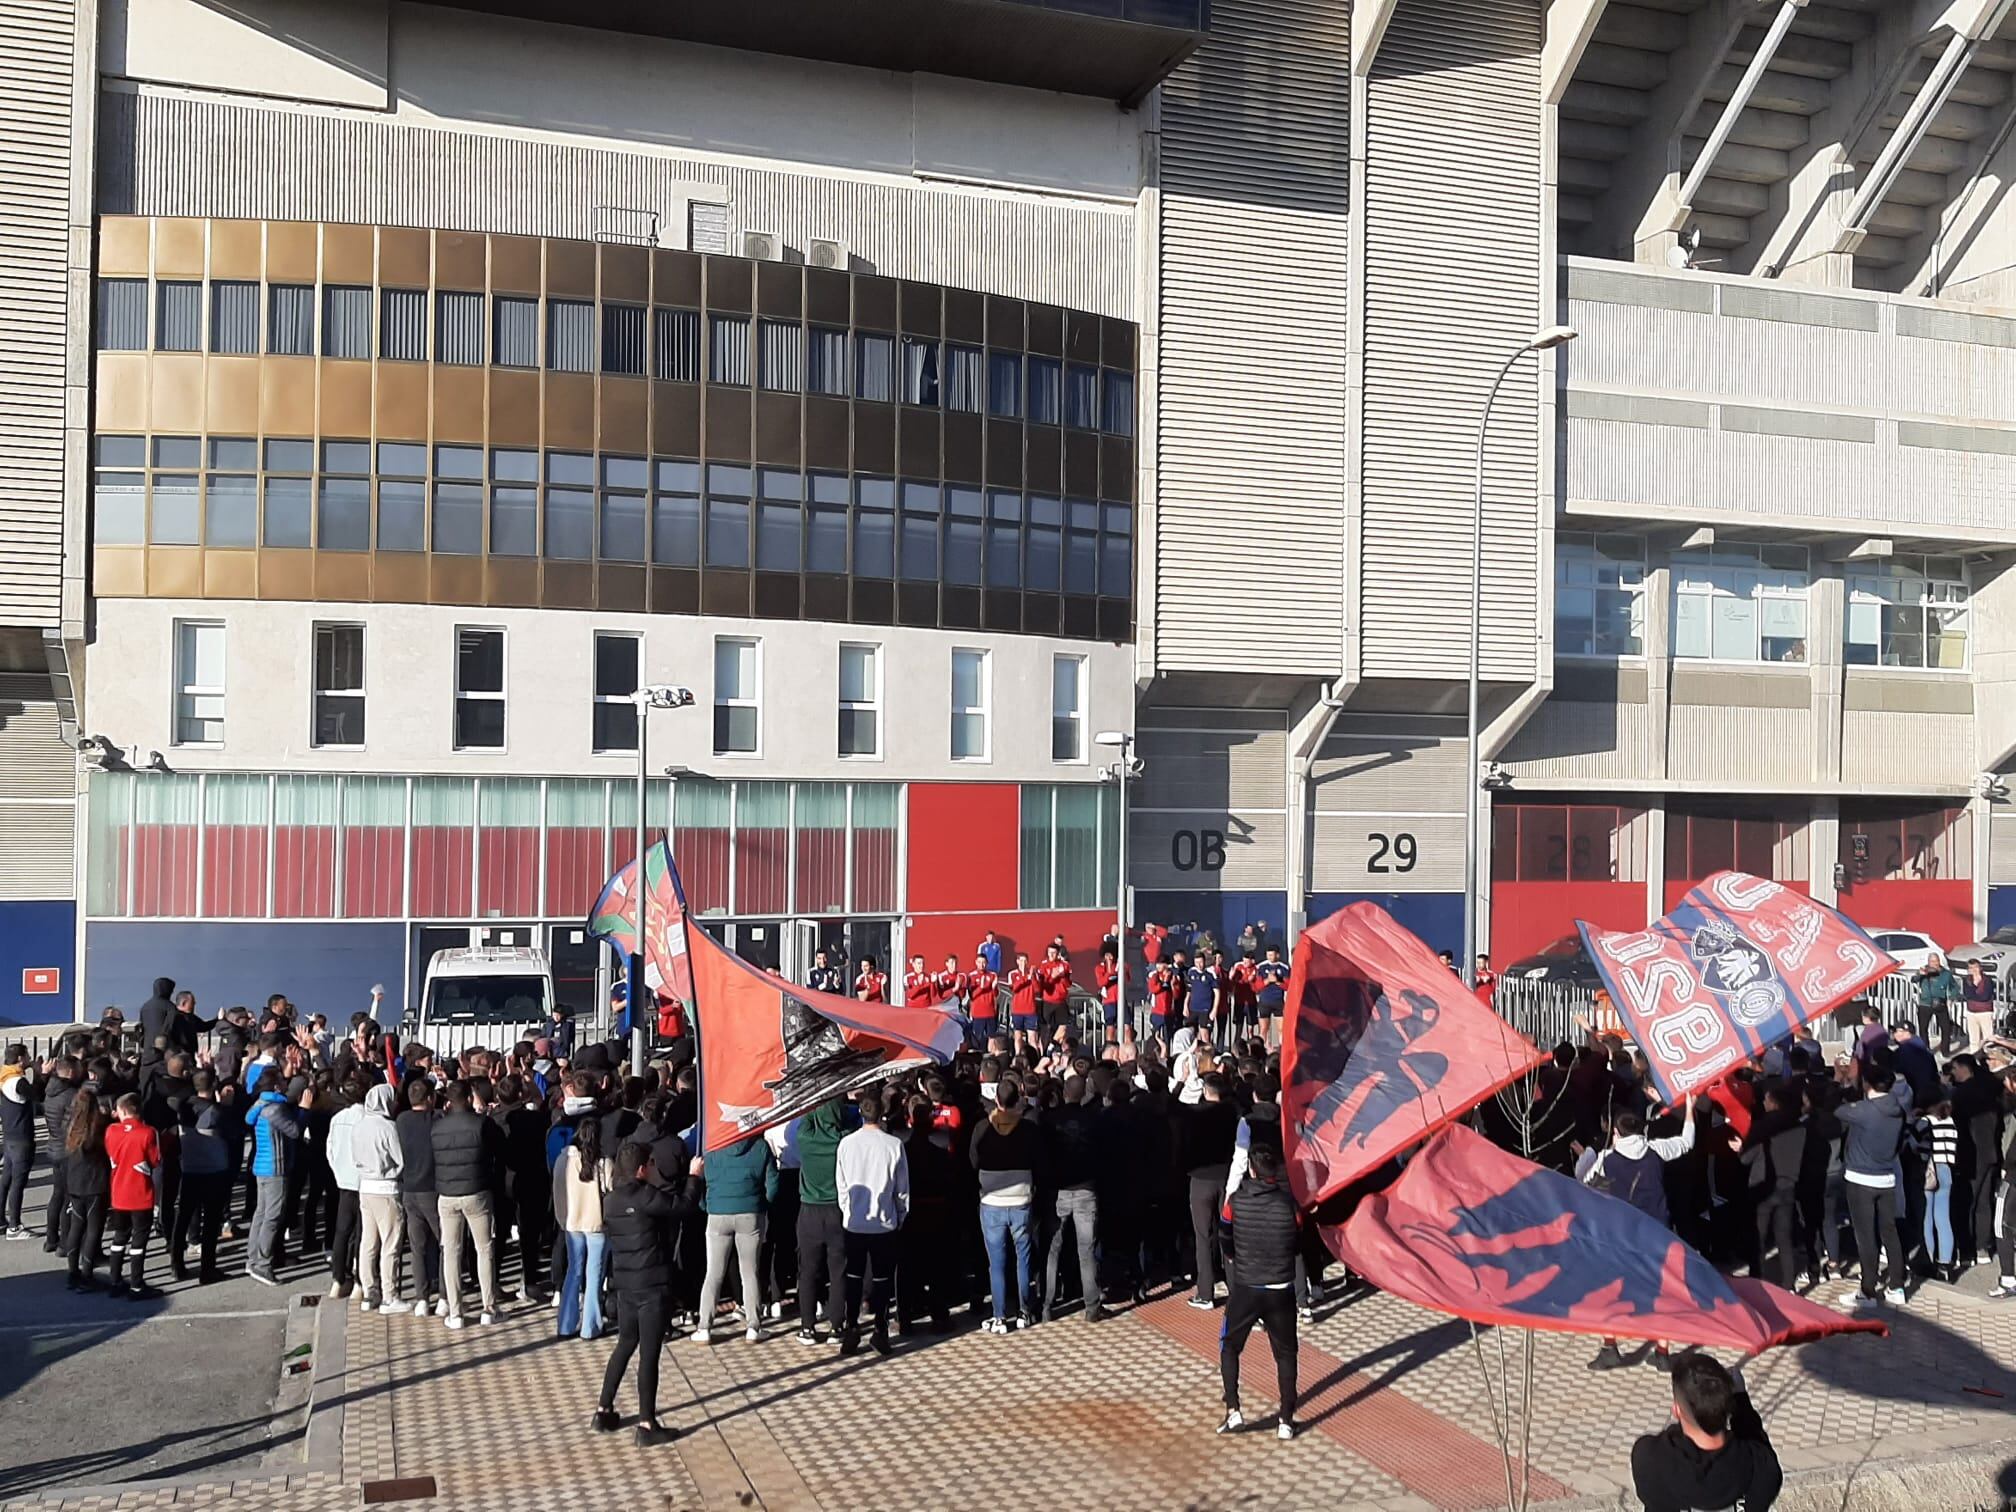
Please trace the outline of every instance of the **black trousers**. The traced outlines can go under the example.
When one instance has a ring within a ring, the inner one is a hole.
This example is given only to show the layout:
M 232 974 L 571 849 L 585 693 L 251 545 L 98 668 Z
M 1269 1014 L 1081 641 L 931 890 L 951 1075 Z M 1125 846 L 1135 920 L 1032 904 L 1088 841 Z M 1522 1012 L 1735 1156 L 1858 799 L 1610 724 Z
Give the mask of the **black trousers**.
M 52 1177 L 49 1200 L 45 1215 L 44 1249 L 49 1252 L 55 1252 L 62 1248 L 67 1208 L 67 1187 L 66 1164 L 63 1151 L 59 1145 L 52 1159 Z
M 1196 1297 L 1212 1299 L 1218 1280 L 1223 1279 L 1224 1269 L 1219 1257 L 1217 1234 L 1221 1209 L 1225 1200 L 1226 1172 L 1214 1168 L 1206 1174 L 1192 1174 L 1189 1179 L 1189 1202 L 1194 1246 Z
M 759 1275 L 764 1286 L 766 1302 L 781 1304 L 798 1277 L 797 1240 L 797 1221 L 800 1208 L 799 1191 L 799 1170 L 795 1169 L 780 1170 L 777 1193 L 771 1204 L 759 1250 Z
M 2004 1186 L 2002 1219 L 1997 1246 L 2000 1278 L 2016 1278 L 2016 1181 Z
M 191 1232 L 195 1233 L 201 1251 L 200 1274 L 208 1275 L 216 1271 L 216 1250 L 230 1195 L 232 1176 L 228 1171 L 211 1174 L 183 1173 L 180 1199 L 169 1235 L 169 1254 L 171 1266 L 178 1278 L 186 1274 L 185 1253 Z
M 1221 1338 L 1220 1363 L 1224 1402 L 1228 1410 L 1237 1410 L 1240 1404 L 1239 1376 L 1241 1354 L 1256 1323 L 1264 1328 L 1275 1360 L 1281 1420 L 1292 1422 L 1297 1398 L 1297 1347 L 1295 1299 L 1293 1287 L 1267 1288 L 1233 1284 L 1229 1289 Z
M 1998 1171 L 1993 1162 L 1984 1162 L 1977 1159 L 1976 1168 L 1971 1172 L 1968 1190 L 1967 1233 L 1961 1258 L 1970 1261 L 1977 1254 L 1985 1253 L 1991 1248 L 1994 1235 L 1994 1203 Z M 1956 1227 L 1961 1215 L 1955 1214 Z
M 1791 1287 L 1799 1264 L 1795 1238 L 1796 1207 L 1792 1193 L 1768 1191 L 1760 1195 L 1755 1208 L 1757 1275 L 1787 1289 Z M 1769 1255 L 1775 1245 L 1775 1259 Z
M 354 1285 L 357 1279 L 357 1251 L 361 1222 L 360 1200 L 358 1191 L 339 1188 L 333 1225 L 330 1237 L 329 1269 L 333 1280 L 345 1286 Z
M 638 1395 L 641 1418 L 654 1423 L 656 1419 L 656 1399 L 660 1353 L 668 1331 L 669 1301 L 663 1290 L 644 1292 L 619 1292 L 617 1298 L 617 1341 L 604 1375 L 599 1406 L 605 1410 L 614 1410 L 616 1396 L 633 1355 L 638 1355 Z
M 103 1235 L 109 1198 L 105 1194 L 67 1197 L 63 1230 L 63 1248 L 71 1275 L 93 1270 L 103 1257 Z
M 143 1276 L 145 1252 L 152 1231 L 153 1211 L 114 1210 L 107 1217 L 104 1228 L 104 1244 L 111 1261 L 111 1278 L 114 1285 L 124 1284 L 137 1288 L 144 1284 Z
M 897 1289 L 898 1322 L 906 1326 L 927 1315 L 937 1324 L 947 1324 L 958 1293 L 952 1279 L 952 1226 L 941 1202 L 933 1212 L 915 1205 L 899 1233 Z
M 875 1336 L 885 1336 L 888 1330 L 900 1233 L 861 1233 L 846 1231 L 845 1236 L 845 1284 L 846 1298 L 842 1333 L 848 1337 L 858 1337 L 860 1312 L 865 1293 Z
M 1858 1256 L 1860 1293 L 1866 1297 L 1875 1297 L 1881 1288 L 1902 1289 L 1905 1277 L 1904 1252 L 1898 1228 L 1896 1191 L 1894 1186 L 1880 1188 L 1861 1185 L 1851 1181 L 1846 1183 L 1846 1191 Z M 1879 1248 L 1887 1260 L 1886 1276 L 1880 1287 L 1877 1275 Z
M 551 1218 L 552 1190 L 550 1180 L 540 1180 L 534 1175 L 522 1175 L 514 1182 L 513 1195 L 516 1211 L 521 1293 L 535 1293 L 545 1290 L 544 1276 L 548 1245 L 547 1229 Z
M 826 1284 L 825 1317 L 829 1330 L 839 1333 L 846 1272 L 845 1234 L 838 1204 L 802 1203 L 797 1222 L 798 1279 L 797 1302 L 801 1329 L 814 1327 L 819 1305 L 822 1270 Z
M 429 1191 L 403 1194 L 401 1201 L 404 1212 L 407 1252 L 411 1276 L 412 1298 L 416 1303 L 436 1300 L 442 1296 L 442 1245 L 437 1193 Z
M 0 1147 L 0 1216 L 4 1216 L 4 1223 L 8 1230 L 21 1227 L 22 1206 L 34 1157 L 34 1144 L 30 1141 L 8 1141 Z

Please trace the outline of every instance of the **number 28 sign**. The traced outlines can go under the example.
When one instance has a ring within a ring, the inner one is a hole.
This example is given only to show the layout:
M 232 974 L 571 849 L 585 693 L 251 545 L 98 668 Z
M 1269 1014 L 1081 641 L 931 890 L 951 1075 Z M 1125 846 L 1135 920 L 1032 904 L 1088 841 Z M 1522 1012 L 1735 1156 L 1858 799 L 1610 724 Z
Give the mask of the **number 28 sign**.
M 1738 872 L 1721 872 L 1691 890 L 1676 908 L 1646 931 L 1606 932 L 1577 921 L 1591 960 L 1643 1051 L 1661 1093 L 1669 1102 L 1714 1081 L 1805 1023 L 1836 1008 L 1897 965 L 1852 920 L 1775 882 Z

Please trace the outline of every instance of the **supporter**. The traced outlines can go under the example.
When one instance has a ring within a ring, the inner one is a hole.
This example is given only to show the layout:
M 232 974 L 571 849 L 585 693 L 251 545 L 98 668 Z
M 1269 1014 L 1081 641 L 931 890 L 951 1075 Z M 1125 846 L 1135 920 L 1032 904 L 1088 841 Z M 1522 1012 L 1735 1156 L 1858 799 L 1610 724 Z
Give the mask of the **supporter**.
M 4 1218 L 5 1239 L 19 1241 L 30 1237 L 22 1224 L 22 1208 L 35 1153 L 36 1088 L 28 1073 L 29 1051 L 24 1044 L 9 1045 L 0 1061 L 0 1218 Z
M 364 1114 L 364 1100 L 369 1087 L 362 1075 L 353 1071 L 340 1090 L 341 1104 L 329 1119 L 323 1148 L 336 1198 L 334 1221 L 330 1228 L 329 1266 L 332 1279 L 328 1295 L 333 1300 L 349 1298 L 356 1283 L 360 1221 L 359 1175 L 353 1160 L 352 1147 L 355 1131 Z
M 398 1265 L 404 1230 L 401 1182 L 404 1166 L 404 1145 L 393 1117 L 397 1094 L 392 1086 L 381 1083 L 366 1090 L 361 1116 L 352 1129 L 349 1157 L 356 1180 L 359 1215 L 357 1277 L 362 1293 L 361 1310 L 404 1314 L 412 1305 L 398 1297 Z
M 767 1211 L 778 1190 L 777 1167 L 768 1143 L 757 1134 L 715 1151 L 708 1160 L 704 1205 L 706 1216 L 706 1268 L 699 1299 L 698 1324 L 692 1335 L 694 1343 L 709 1343 L 731 1248 L 737 1261 L 747 1343 L 761 1342 L 760 1316 L 762 1289 L 758 1265 Z
M 576 1121 L 572 1136 L 554 1169 L 553 1198 L 555 1213 L 564 1237 L 566 1262 L 560 1285 L 557 1330 L 560 1337 L 597 1338 L 603 1331 L 602 1297 L 607 1241 L 604 1225 L 605 1202 L 615 1186 L 615 1161 L 602 1155 L 601 1122 L 593 1117 Z
M 447 1316 L 441 1283 L 442 1247 L 432 1132 L 434 1117 L 434 1088 L 424 1077 L 415 1077 L 405 1085 L 406 1108 L 397 1115 L 395 1126 L 402 1149 L 401 1204 L 407 1244 L 413 1311 L 421 1315 Z
M 495 1323 L 498 1310 L 492 1191 L 497 1183 L 502 1132 L 476 1109 L 471 1083 L 457 1079 L 446 1089 L 446 1110 L 431 1130 L 442 1239 L 442 1275 L 447 1305 L 445 1325 L 452 1330 L 464 1327 L 462 1258 L 465 1235 L 473 1243 L 481 1303 L 477 1321 L 481 1326 Z
M 1958 1280 L 1952 1211 L 1958 1150 L 1958 1134 L 1950 1101 L 1942 1098 L 1934 1102 L 1912 1122 L 1912 1141 L 1923 1164 L 1924 1217 L 1923 1221 L 1924 1261 L 1931 1274 L 1952 1283 Z
M 1836 1112 L 1845 1130 L 1844 1156 L 1846 1192 L 1857 1249 L 1859 1284 L 1857 1305 L 1867 1307 L 1879 1301 L 1878 1264 L 1886 1256 L 1888 1267 L 1880 1299 L 1894 1306 L 1905 1303 L 1905 1260 L 1898 1227 L 1897 1172 L 1910 1091 L 1908 1084 L 1880 1064 L 1870 1063 L 1861 1067 L 1862 1098 L 1844 1102 Z
M 67 1287 L 73 1291 L 97 1290 L 98 1284 L 93 1273 L 103 1254 L 103 1241 L 112 1171 L 106 1148 L 107 1117 L 95 1096 L 78 1096 L 71 1105 L 63 1147 L 65 1205 L 61 1241 L 68 1269 Z
M 168 1238 L 172 1274 L 179 1280 L 187 1280 L 187 1243 L 193 1233 L 199 1258 L 198 1283 L 211 1284 L 224 1278 L 217 1265 L 217 1251 L 241 1142 L 231 1106 L 219 1101 L 219 1077 L 209 1070 L 198 1070 L 192 1079 L 193 1097 L 181 1109 L 180 1148 L 182 1190 Z M 226 1081 L 221 1090 L 225 1097 L 235 1096 L 236 1086 Z
M 1610 1142 L 1602 1151 L 1583 1150 L 1578 1158 L 1576 1177 L 1592 1188 L 1622 1200 L 1662 1225 L 1672 1227 L 1666 1189 L 1665 1167 L 1694 1149 L 1696 1097 L 1690 1093 L 1684 1107 L 1680 1134 L 1648 1139 L 1641 1113 L 1630 1107 L 1618 1108 L 1612 1116 Z M 1605 1338 L 1589 1369 L 1603 1371 L 1627 1365 L 1614 1338 Z M 1653 1364 L 1662 1370 L 1671 1366 L 1663 1344 L 1649 1353 Z
M 1030 1222 L 1034 1198 L 1035 1170 L 1039 1157 L 1039 1137 L 1034 1124 L 1025 1118 L 1024 1090 L 1017 1080 L 1005 1078 L 997 1084 L 994 1107 L 974 1131 L 969 1148 L 970 1161 L 979 1178 L 979 1218 L 989 1261 L 993 1313 L 983 1328 L 994 1335 L 1033 1325 L 1031 1308 L 1033 1256 Z M 1010 1293 L 1011 1258 L 1014 1291 Z
M 263 1284 L 277 1286 L 276 1266 L 282 1225 L 288 1173 L 298 1158 L 297 1152 L 314 1093 L 304 1088 L 292 1103 L 283 1091 L 282 1075 L 275 1064 L 262 1067 L 254 1085 L 255 1099 L 245 1116 L 254 1136 L 251 1172 L 256 1197 L 247 1254 L 247 1274 Z
M 104 1249 L 111 1258 L 111 1297 L 145 1299 L 160 1295 L 144 1281 L 144 1262 L 157 1201 L 161 1161 L 159 1140 L 155 1129 L 140 1118 L 140 1098 L 129 1092 L 117 1099 L 116 1120 L 104 1133 L 104 1148 L 109 1167 L 109 1211 L 104 1230 Z
M 658 1421 L 656 1396 L 660 1354 L 668 1332 L 671 1271 L 663 1237 L 668 1228 L 698 1209 L 699 1180 L 705 1166 L 697 1156 L 690 1162 L 684 1188 L 671 1194 L 645 1180 L 652 1161 L 646 1146 L 630 1141 L 618 1149 L 618 1180 L 604 1202 L 603 1224 L 612 1283 L 617 1296 L 617 1342 L 606 1368 L 593 1424 L 598 1431 L 613 1432 L 620 1426 L 614 1403 L 633 1356 L 638 1359 L 639 1416 L 635 1440 L 642 1448 L 672 1441 L 677 1431 Z
M 1782 1473 L 1762 1423 L 1740 1379 L 1707 1355 L 1689 1353 L 1674 1364 L 1672 1421 L 1663 1431 L 1638 1438 L 1631 1455 L 1634 1488 L 1647 1512 L 1734 1512 L 1767 1512 L 1782 1487 Z
M 1241 1122 L 1240 1110 L 1229 1099 L 1230 1086 L 1223 1075 L 1214 1071 L 1200 1077 L 1198 1103 L 1179 1107 L 1176 1130 L 1177 1159 L 1187 1181 L 1193 1241 L 1195 1288 L 1189 1306 L 1207 1310 L 1216 1305 L 1217 1284 L 1223 1270 L 1218 1251 L 1218 1228 Z
M 816 1323 L 822 1276 L 825 1283 L 825 1315 L 830 1339 L 839 1341 L 847 1259 L 845 1230 L 836 1181 L 837 1150 L 845 1134 L 844 1100 L 834 1097 L 795 1122 L 795 1138 L 800 1160 L 800 1201 L 797 1242 L 799 1260 L 797 1302 L 799 1321 L 798 1342 L 807 1346 L 821 1342 Z
M 889 1330 L 898 1234 L 910 1206 L 907 1160 L 902 1142 L 881 1127 L 883 1117 L 878 1097 L 866 1094 L 858 1104 L 862 1125 L 840 1140 L 835 1159 L 835 1180 L 845 1238 L 845 1300 L 841 1313 L 841 1354 L 854 1355 L 860 1348 L 859 1316 L 865 1292 L 872 1318 L 872 1346 L 878 1354 L 887 1355 L 892 1347 Z
M 1227 1205 L 1228 1219 L 1223 1226 L 1225 1250 L 1232 1270 L 1220 1347 L 1221 1386 L 1226 1414 L 1217 1432 L 1238 1432 L 1246 1423 L 1241 1411 L 1240 1360 L 1255 1323 L 1264 1328 L 1276 1363 L 1278 1400 L 1277 1438 L 1285 1442 L 1296 1437 L 1297 1367 L 1295 1284 L 1299 1244 L 1297 1207 L 1287 1188 L 1280 1157 L 1271 1146 L 1263 1144 L 1252 1148 L 1245 1177 Z

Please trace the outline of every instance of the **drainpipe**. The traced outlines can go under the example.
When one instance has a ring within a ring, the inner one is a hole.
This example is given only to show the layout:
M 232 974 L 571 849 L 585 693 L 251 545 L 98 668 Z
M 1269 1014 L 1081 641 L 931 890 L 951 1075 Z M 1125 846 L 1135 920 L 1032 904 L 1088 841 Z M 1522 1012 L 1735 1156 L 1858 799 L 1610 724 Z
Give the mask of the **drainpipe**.
M 1293 798 L 1288 836 L 1289 862 L 1287 909 L 1290 944 L 1307 922 L 1307 900 L 1311 872 L 1310 855 L 1313 844 L 1313 764 L 1327 740 L 1355 685 L 1341 680 L 1319 684 L 1317 704 L 1298 723 L 1291 755 L 1291 786 Z

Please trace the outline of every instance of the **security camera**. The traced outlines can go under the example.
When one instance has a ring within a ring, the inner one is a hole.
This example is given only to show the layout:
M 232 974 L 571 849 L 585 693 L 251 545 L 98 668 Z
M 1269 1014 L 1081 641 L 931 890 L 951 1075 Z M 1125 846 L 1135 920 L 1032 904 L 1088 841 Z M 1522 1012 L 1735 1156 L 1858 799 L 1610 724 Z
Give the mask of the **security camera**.
M 2009 790 L 2006 781 L 1999 775 L 1988 772 L 1982 772 L 1975 775 L 1971 786 L 1975 795 L 1985 800 L 1993 800 L 2007 797 Z

